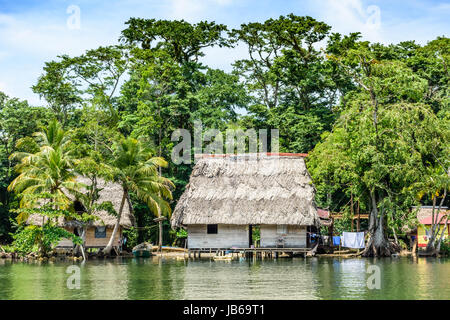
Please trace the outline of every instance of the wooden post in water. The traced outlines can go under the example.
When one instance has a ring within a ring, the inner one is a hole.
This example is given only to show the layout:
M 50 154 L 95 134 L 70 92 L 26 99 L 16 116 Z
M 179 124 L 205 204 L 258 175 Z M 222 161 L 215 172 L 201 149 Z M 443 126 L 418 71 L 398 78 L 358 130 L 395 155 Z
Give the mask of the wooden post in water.
M 158 222 L 159 226 L 159 236 L 158 251 L 160 251 L 161 256 L 162 254 L 162 236 L 163 230 L 162 225 L 163 221 L 167 219 L 167 218 L 163 216 L 154 219 L 155 222 Z
M 358 214 L 357 223 L 357 232 L 360 232 L 360 204 L 358 200 L 357 205 L 357 216 Z
M 351 230 L 353 233 L 354 227 L 354 211 L 353 208 L 354 210 L 353 206 L 354 208 L 353 201 L 353 195 L 351 191 Z

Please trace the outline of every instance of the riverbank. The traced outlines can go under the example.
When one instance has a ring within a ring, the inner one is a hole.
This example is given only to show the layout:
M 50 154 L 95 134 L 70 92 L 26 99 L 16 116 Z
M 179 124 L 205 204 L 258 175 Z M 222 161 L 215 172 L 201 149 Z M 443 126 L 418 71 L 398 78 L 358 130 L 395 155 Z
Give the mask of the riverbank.
M 170 247 L 163 247 L 163 251 L 157 251 L 158 246 L 154 246 L 152 252 L 152 257 L 173 258 L 171 259 L 184 260 L 184 259 L 191 260 L 203 259 L 214 260 L 239 260 L 245 258 L 245 255 L 235 254 L 226 254 L 221 256 L 216 254 L 216 252 L 205 252 L 201 254 L 201 256 L 189 254 L 188 250 L 182 248 Z M 5 259 L 21 261 L 30 261 L 34 260 L 41 261 L 83 261 L 83 257 L 79 255 L 72 255 L 67 253 L 55 252 L 46 257 L 42 257 L 34 253 L 26 255 L 22 255 L 16 252 L 0 252 L 0 259 Z M 336 250 L 330 253 L 316 253 L 315 257 L 352 259 L 353 258 L 367 258 L 361 256 L 361 251 L 354 249 L 347 249 L 345 250 Z M 130 252 L 123 251 L 119 256 L 113 256 L 109 257 L 96 253 L 87 253 L 87 260 L 107 259 L 105 260 L 120 258 L 132 258 L 135 256 Z M 414 252 L 404 250 L 396 254 L 392 255 L 392 257 L 408 257 L 423 256 Z M 263 255 L 255 255 L 252 259 L 262 260 L 275 259 L 266 257 Z M 292 254 L 286 254 L 280 253 L 276 258 L 292 258 Z M 447 255 L 439 255 L 436 257 L 444 257 Z M 308 258 L 312 258 L 313 256 L 304 255 Z

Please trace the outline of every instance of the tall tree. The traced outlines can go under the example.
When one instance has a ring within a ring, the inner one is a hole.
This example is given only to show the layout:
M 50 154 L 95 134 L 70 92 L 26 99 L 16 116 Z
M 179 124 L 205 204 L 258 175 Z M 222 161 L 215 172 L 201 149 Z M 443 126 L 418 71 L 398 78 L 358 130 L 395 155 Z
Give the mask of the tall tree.
M 269 19 L 262 23 L 254 23 L 242 24 L 240 29 L 231 30 L 230 35 L 234 43 L 243 43 L 248 49 L 249 59 L 237 60 L 234 65 L 236 72 L 242 77 L 249 92 L 254 98 L 248 108 L 250 115 L 244 118 L 243 123 L 250 127 L 276 128 L 280 130 L 280 149 L 287 151 L 308 152 L 319 141 L 321 133 L 330 128 L 334 120 L 332 106 L 337 100 L 338 85 L 334 82 L 332 65 L 326 62 L 324 54 L 316 48 L 320 42 L 327 37 L 330 27 L 324 23 L 309 17 L 301 17 L 290 14 L 276 19 Z
M 224 25 L 213 22 L 203 21 L 195 24 L 191 24 L 183 20 L 162 20 L 135 18 L 131 18 L 125 23 L 129 27 L 122 31 L 121 41 L 127 44 L 136 45 L 145 50 L 158 50 L 162 49 L 167 52 L 180 64 L 184 64 L 190 62 L 198 62 L 199 57 L 204 56 L 203 49 L 210 47 L 217 46 L 221 47 L 228 46 L 228 42 L 222 34 L 228 28 Z
M 370 238 L 364 254 L 389 255 L 394 249 L 386 238 L 389 231 L 394 237 L 401 226 L 402 219 L 411 205 L 417 203 L 416 195 L 411 186 L 417 181 L 424 177 L 426 168 L 431 164 L 436 163 L 436 159 L 444 157 L 449 132 L 445 122 L 439 120 L 430 108 L 422 103 L 428 83 L 417 75 L 402 62 L 376 59 L 379 45 L 372 46 L 365 41 L 357 44 L 340 56 L 331 56 L 353 80 L 358 89 L 346 95 L 343 99 L 346 104 L 342 113 L 331 134 L 326 135 L 324 142 L 317 145 L 309 162 L 310 169 L 317 182 L 338 183 L 345 189 L 352 188 L 353 192 L 359 192 L 358 197 L 364 198 L 370 211 L 369 228 Z M 334 155 L 328 158 L 329 153 Z
M 156 213 L 159 217 L 163 215 L 170 215 L 171 211 L 170 205 L 165 199 L 172 199 L 171 189 L 174 185 L 170 180 L 158 175 L 158 167 L 167 165 L 166 161 L 159 157 L 152 157 L 150 152 L 144 148 L 138 140 L 131 138 L 127 138 L 118 142 L 115 147 L 112 164 L 114 172 L 114 179 L 117 183 L 121 184 L 123 192 L 119 211 L 117 215 L 117 220 L 110 239 L 104 250 L 105 255 L 110 254 L 114 244 L 114 240 L 118 232 L 125 202 L 131 203 L 130 196 L 130 192 L 133 192 L 137 198 L 145 202 L 153 213 Z
M 13 227 L 10 222 L 10 218 L 14 218 L 14 214 L 11 210 L 16 206 L 14 195 L 7 192 L 7 187 L 16 176 L 16 172 L 14 172 L 13 167 L 16 163 L 9 156 L 18 151 L 17 144 L 19 140 L 28 136 L 35 132 L 51 118 L 51 113 L 47 108 L 29 106 L 27 102 L 14 98 L 10 98 L 0 91 L 0 240 L 5 241 L 10 240 L 10 233 Z
M 30 208 L 34 207 L 39 204 L 40 199 L 40 195 L 50 194 L 50 202 L 55 202 L 54 209 L 68 209 L 70 205 L 70 201 L 66 192 L 72 192 L 79 188 L 79 183 L 76 182 L 74 168 L 74 161 L 67 146 L 69 142 L 66 134 L 57 121 L 52 121 L 47 128 L 40 132 L 35 133 L 36 140 L 23 139 L 18 143 L 30 143 L 29 148 L 37 152 L 15 152 L 10 158 L 20 161 L 15 169 L 20 173 L 11 183 L 8 188 L 9 191 L 14 191 L 20 194 L 21 200 L 21 207 Z M 24 215 L 17 216 L 20 222 L 25 222 L 28 217 L 25 210 Z

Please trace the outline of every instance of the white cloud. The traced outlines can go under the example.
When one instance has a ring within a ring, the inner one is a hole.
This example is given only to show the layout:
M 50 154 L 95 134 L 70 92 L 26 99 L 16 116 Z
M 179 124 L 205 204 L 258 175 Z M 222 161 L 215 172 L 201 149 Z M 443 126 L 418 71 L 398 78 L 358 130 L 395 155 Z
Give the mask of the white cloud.
M 363 39 L 373 42 L 380 42 L 385 44 L 396 43 L 407 40 L 414 40 L 418 43 L 424 44 L 440 35 L 448 35 L 448 20 L 447 18 L 450 7 L 449 3 L 432 3 L 412 1 L 405 5 L 400 5 L 394 2 L 384 1 L 340 0 L 326 0 L 322 1 L 310 1 L 309 4 L 314 13 L 313 15 L 316 19 L 321 20 L 332 26 L 332 32 L 338 32 L 343 34 L 347 34 L 351 32 L 361 32 Z
M 191 22 L 195 22 L 204 19 L 208 18 L 211 12 L 214 12 L 217 8 L 227 6 L 231 4 L 234 0 L 172 0 L 169 11 L 169 17 L 175 19 L 183 19 Z
M 170 12 L 170 16 L 174 18 L 174 19 L 197 20 L 197 16 L 201 15 L 202 9 L 203 9 L 201 5 L 198 1 L 180 0 L 173 0 L 171 14 Z

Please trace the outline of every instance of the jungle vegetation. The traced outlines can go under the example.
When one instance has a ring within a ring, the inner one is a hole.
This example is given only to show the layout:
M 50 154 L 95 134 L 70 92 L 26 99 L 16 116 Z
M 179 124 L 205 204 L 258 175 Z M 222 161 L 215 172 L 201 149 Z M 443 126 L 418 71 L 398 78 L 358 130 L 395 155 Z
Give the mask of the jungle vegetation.
M 317 190 L 316 201 L 319 207 L 348 215 L 357 209 L 370 214 L 368 227 L 371 237 L 365 252 L 369 255 L 389 255 L 393 250 L 388 238 L 397 243 L 404 233 L 404 226 L 417 223 L 412 207 L 421 203 L 439 207 L 448 204 L 447 194 L 450 188 L 450 105 L 449 86 L 450 38 L 440 37 L 421 45 L 412 40 L 390 45 L 362 41 L 359 32 L 343 35 L 333 32 L 331 26 L 312 18 L 289 15 L 260 22 L 244 23 L 237 30 L 208 20 L 193 24 L 184 21 L 129 18 L 116 45 L 91 49 L 79 56 L 61 55 L 46 63 L 32 90 L 42 98 L 43 106 L 33 106 L 22 100 L 0 93 L 0 243 L 14 243 L 25 252 L 36 245 L 45 251 L 62 236 L 70 236 L 52 223 L 54 217 L 74 215 L 61 188 L 78 192 L 74 174 L 83 174 L 94 182 L 99 177 L 120 183 L 123 189 L 122 203 L 131 201 L 138 228 L 127 231 L 130 246 L 145 241 L 157 242 L 158 230 L 154 218 L 161 215 L 169 216 L 188 181 L 193 165 L 172 163 L 171 152 L 175 142 L 171 141 L 172 131 L 181 128 L 193 133 L 194 120 L 200 120 L 206 128 L 214 128 L 224 132 L 228 129 L 280 129 L 280 152 L 309 153 L 307 164 Z M 235 61 L 231 72 L 215 69 L 202 62 L 208 48 L 217 47 L 226 49 L 242 45 L 249 53 L 245 59 Z M 50 217 L 48 224 L 36 229 L 22 225 L 28 214 L 37 213 Z M 164 244 L 171 244 L 186 236 L 181 230 L 172 231 L 167 220 L 164 225 Z M 92 218 L 95 189 L 80 197 L 88 212 L 81 219 L 86 222 Z M 434 229 L 429 251 L 440 245 L 441 235 Z M 34 210 L 32 204 L 45 198 L 47 205 Z M 110 212 L 120 217 L 121 212 Z

